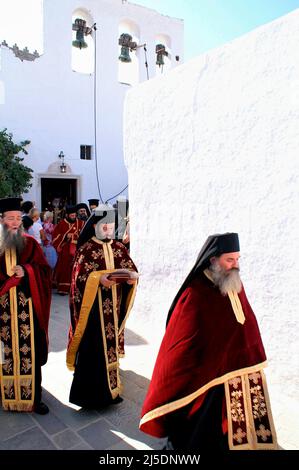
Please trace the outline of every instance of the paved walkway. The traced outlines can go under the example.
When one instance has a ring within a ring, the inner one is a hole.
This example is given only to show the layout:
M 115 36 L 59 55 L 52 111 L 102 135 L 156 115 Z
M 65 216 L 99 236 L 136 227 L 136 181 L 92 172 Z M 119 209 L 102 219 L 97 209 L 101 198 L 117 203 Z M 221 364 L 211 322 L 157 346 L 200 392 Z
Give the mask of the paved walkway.
M 48 450 L 61 449 L 84 450 L 104 450 L 161 449 L 165 441 L 152 438 L 139 431 L 138 427 L 140 411 L 149 382 L 150 372 L 154 355 L 149 344 L 142 338 L 130 330 L 126 330 L 126 358 L 121 360 L 121 376 L 124 389 L 122 396 L 125 400 L 120 404 L 111 406 L 102 411 L 84 410 L 69 403 L 68 398 L 72 378 L 72 374 L 65 365 L 65 352 L 69 322 L 68 298 L 53 293 L 50 323 L 50 352 L 47 364 L 42 368 L 43 376 L 43 401 L 49 406 L 50 412 L 43 416 L 32 413 L 26 413 L 4 412 L 0 407 L 0 450 Z
M 124 388 L 122 403 L 111 406 L 100 412 L 83 410 L 67 402 L 73 374 L 65 366 L 65 351 L 69 321 L 68 298 L 53 293 L 50 326 L 50 351 L 48 363 L 43 367 L 43 401 L 50 407 L 50 413 L 43 416 L 32 413 L 24 413 L 4 412 L 0 407 L 0 450 L 50 450 L 65 449 L 72 450 L 137 450 L 162 449 L 165 440 L 154 439 L 139 431 L 138 427 L 140 411 L 149 382 L 153 365 L 157 352 L 157 346 L 148 344 L 146 339 L 126 328 L 126 357 L 121 360 L 121 375 Z M 285 450 L 299 449 L 299 410 L 297 404 L 286 400 L 281 392 L 282 384 L 272 384 L 269 380 L 271 403 L 280 446 Z

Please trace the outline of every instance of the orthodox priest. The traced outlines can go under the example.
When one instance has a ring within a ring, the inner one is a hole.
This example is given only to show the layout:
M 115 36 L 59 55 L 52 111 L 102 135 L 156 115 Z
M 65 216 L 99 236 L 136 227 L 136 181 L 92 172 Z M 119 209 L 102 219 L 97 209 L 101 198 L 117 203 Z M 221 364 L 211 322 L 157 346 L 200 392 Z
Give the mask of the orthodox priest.
M 41 366 L 46 363 L 48 351 L 48 326 L 50 310 L 51 292 L 51 269 L 46 260 L 41 248 L 34 238 L 23 234 L 22 222 L 21 198 L 7 198 L 0 200 L 0 302 L 0 332 L 1 338 L 0 375 L 2 406 L 4 410 L 21 411 L 25 412 L 34 411 L 40 414 L 45 414 L 50 410 L 41 400 L 42 391 L 41 384 Z
M 58 223 L 54 230 L 52 237 L 52 243 L 57 252 L 58 257 L 55 269 L 54 275 L 57 285 L 57 292 L 61 295 L 68 295 L 70 288 L 72 268 L 77 245 L 78 238 L 81 230 L 84 224 L 82 220 L 77 220 L 76 206 L 67 205 L 66 208 L 66 217 Z
M 123 244 L 113 239 L 115 222 L 115 212 L 110 205 L 101 205 L 94 211 L 85 225 L 78 240 L 78 248 L 73 268 L 70 296 L 70 303 L 71 323 L 67 353 L 67 365 L 70 370 L 74 370 L 74 375 L 70 393 L 70 402 L 87 409 L 99 409 L 111 404 L 119 403 L 122 389 L 119 371 L 119 359 L 123 354 L 123 334 L 126 321 L 134 301 L 137 282 L 137 270 L 126 249 Z
M 78 219 L 83 221 L 85 223 L 88 219 L 90 215 L 90 211 L 86 203 L 80 203 L 76 205 L 77 217 Z
M 94 210 L 98 207 L 99 203 L 99 199 L 93 198 L 92 199 L 88 199 L 89 207 L 90 212 Z
M 144 432 L 157 437 L 168 437 L 167 448 L 179 450 L 221 451 L 228 450 L 275 449 L 277 445 L 275 432 L 263 369 L 266 365 L 266 357 L 257 322 L 246 296 L 239 274 L 239 261 L 240 253 L 238 233 L 226 233 L 209 236 L 203 247 L 193 268 L 181 287 L 172 304 L 168 315 L 166 331 L 159 351 L 148 392 L 143 406 L 140 427 Z

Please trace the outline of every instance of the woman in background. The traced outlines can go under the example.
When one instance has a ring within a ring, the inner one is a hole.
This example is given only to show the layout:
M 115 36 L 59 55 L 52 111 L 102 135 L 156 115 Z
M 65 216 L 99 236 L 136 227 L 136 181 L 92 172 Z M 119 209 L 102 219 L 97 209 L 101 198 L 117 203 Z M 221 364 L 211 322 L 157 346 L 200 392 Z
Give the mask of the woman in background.
M 43 227 L 46 238 L 43 242 L 43 248 L 45 256 L 51 268 L 54 269 L 57 261 L 57 253 L 53 245 L 52 244 L 52 235 L 54 230 L 53 219 L 53 213 L 47 210 L 44 214 L 44 218 Z

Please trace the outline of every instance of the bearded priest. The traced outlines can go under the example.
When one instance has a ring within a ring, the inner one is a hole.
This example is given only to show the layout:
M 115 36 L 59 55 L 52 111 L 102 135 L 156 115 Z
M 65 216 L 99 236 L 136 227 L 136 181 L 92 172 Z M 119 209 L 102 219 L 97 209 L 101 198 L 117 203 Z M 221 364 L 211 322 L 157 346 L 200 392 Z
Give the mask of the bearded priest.
M 41 366 L 47 362 L 48 346 L 48 325 L 50 312 L 51 292 L 51 269 L 46 260 L 42 250 L 34 238 L 23 233 L 22 223 L 21 198 L 7 198 L 0 200 L 0 227 L 1 231 L 0 240 L 0 336 L 1 341 L 0 374 L 2 405 L 4 410 L 29 412 L 33 411 L 40 414 L 47 414 L 49 409 L 41 400 L 42 389 L 41 384 Z
M 277 444 L 265 377 L 263 370 L 266 365 L 266 357 L 256 318 L 248 301 L 239 274 L 240 247 L 238 233 L 225 233 L 209 236 L 200 253 L 194 266 L 181 287 L 172 304 L 168 315 L 166 331 L 158 355 L 147 395 L 143 406 L 140 428 L 144 432 L 157 437 L 168 437 L 167 449 L 190 451 L 195 450 L 209 452 L 232 450 L 276 449 Z

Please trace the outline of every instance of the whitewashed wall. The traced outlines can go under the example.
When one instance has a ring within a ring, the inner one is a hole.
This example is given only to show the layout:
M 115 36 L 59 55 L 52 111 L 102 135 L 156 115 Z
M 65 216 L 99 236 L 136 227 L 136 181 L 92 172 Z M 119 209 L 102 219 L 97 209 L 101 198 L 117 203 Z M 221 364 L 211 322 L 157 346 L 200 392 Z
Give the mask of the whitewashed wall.
M 33 62 L 21 61 L 6 47 L 2 47 L 2 66 L 0 70 L 0 128 L 6 128 L 13 133 L 14 141 L 19 142 L 27 139 L 31 141 L 24 163 L 34 170 L 33 187 L 24 199 L 33 199 L 40 206 L 40 175 L 47 177 L 48 168 L 56 161 L 58 170 L 58 154 L 63 149 L 68 167 L 68 172 L 79 177 L 78 201 L 98 196 L 95 161 L 80 160 L 80 145 L 94 145 L 94 74 L 75 73 L 72 69 L 71 59 L 72 45 L 72 13 L 78 8 L 86 8 L 97 25 L 97 134 L 98 170 L 103 198 L 106 199 L 121 190 L 127 183 L 127 172 L 123 159 L 123 100 L 130 86 L 118 82 L 119 48 L 119 23 L 124 20 L 133 21 L 138 25 L 140 32 L 140 44 L 146 43 L 148 51 L 149 76 L 155 76 L 156 71 L 155 36 L 161 32 L 172 38 L 173 55 L 172 66 L 176 66 L 175 53 L 183 60 L 183 21 L 162 15 L 151 9 L 118 0 L 43 0 L 44 48 L 43 54 Z M 140 60 L 140 81 L 146 80 L 146 69 L 144 65 L 144 51 L 141 47 L 137 52 Z M 65 176 L 57 173 L 58 179 Z M 6 38 L 0 37 L 0 43 Z
M 268 377 L 274 397 L 274 416 L 278 421 L 278 438 L 292 448 L 299 447 L 293 431 L 298 428 L 298 392 L 299 228 L 299 54 L 299 9 L 292 13 L 258 29 L 243 37 L 197 58 L 175 69 L 162 80 L 154 80 L 140 85 L 127 95 L 125 110 L 125 157 L 129 175 L 132 229 L 132 255 L 142 274 L 134 311 L 129 322 L 151 341 L 159 341 L 163 333 L 168 309 L 175 294 L 194 262 L 199 250 L 209 234 L 230 231 L 239 231 L 242 257 L 241 263 L 242 275 L 248 296 L 259 322 L 269 362 Z

